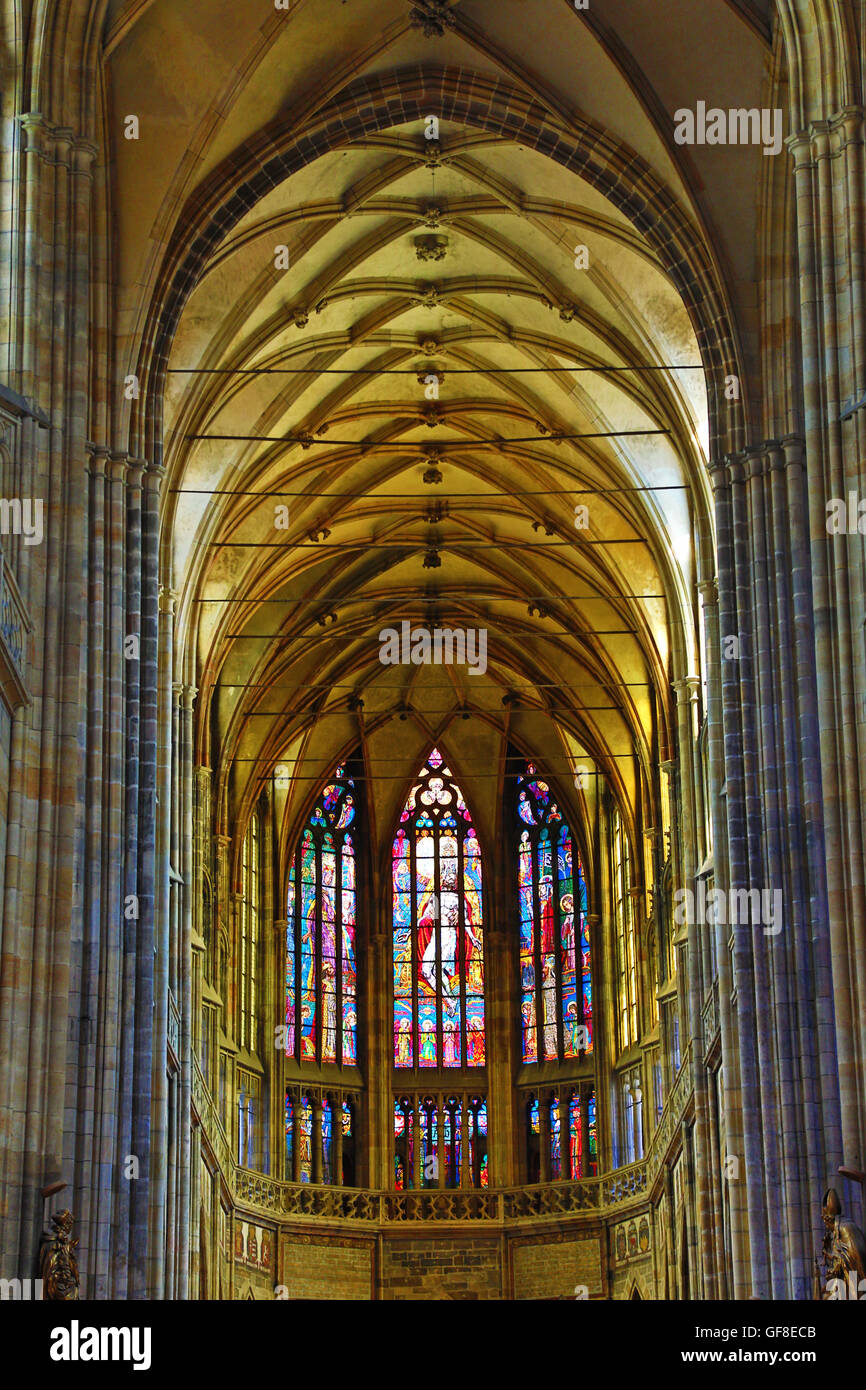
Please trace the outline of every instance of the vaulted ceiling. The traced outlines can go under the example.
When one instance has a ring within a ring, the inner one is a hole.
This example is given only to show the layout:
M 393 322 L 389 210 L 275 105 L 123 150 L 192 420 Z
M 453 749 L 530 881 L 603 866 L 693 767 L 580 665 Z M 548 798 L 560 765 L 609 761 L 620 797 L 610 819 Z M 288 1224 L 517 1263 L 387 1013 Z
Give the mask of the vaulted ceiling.
M 759 149 L 684 150 L 673 143 L 673 111 L 701 99 L 723 106 L 760 105 L 769 49 L 767 6 L 750 0 L 668 0 L 661 21 L 655 0 L 595 0 L 587 12 L 564 0 L 462 0 L 461 4 L 296 0 L 287 11 L 249 0 L 119 0 L 108 7 L 104 51 L 112 117 L 114 253 L 123 366 L 134 371 L 174 248 L 203 247 L 173 326 L 164 403 L 164 564 L 177 598 L 178 675 L 199 688 L 199 756 L 217 769 L 226 828 L 239 824 L 276 764 L 290 825 L 333 763 L 362 742 L 378 831 L 385 840 L 421 753 L 442 738 L 456 773 L 474 785 L 478 828 L 491 834 L 509 739 L 570 789 L 576 764 L 600 769 L 633 808 L 644 770 L 670 749 L 671 680 L 700 671 L 697 581 L 712 575 L 705 346 L 665 245 L 670 218 L 700 248 L 746 375 L 754 333 Z M 402 622 L 488 631 L 488 668 L 382 666 L 379 632 Z M 249 167 L 260 170 L 289 142 L 304 155 L 232 203 Z M 576 134 L 598 157 L 567 161 L 558 153 Z M 640 190 L 645 215 L 635 220 L 623 191 Z M 139 140 L 123 140 L 124 117 L 139 116 Z

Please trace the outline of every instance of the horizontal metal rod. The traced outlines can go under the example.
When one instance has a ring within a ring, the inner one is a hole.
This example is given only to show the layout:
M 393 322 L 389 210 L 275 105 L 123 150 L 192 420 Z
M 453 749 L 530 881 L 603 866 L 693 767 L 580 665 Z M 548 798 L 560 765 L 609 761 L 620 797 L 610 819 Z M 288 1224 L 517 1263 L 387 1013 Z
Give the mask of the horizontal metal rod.
M 555 434 L 491 440 L 458 440 L 432 441 L 433 446 L 439 450 L 451 448 L 472 449 L 491 447 L 501 449 L 516 444 L 568 442 L 572 440 L 639 437 L 669 435 L 670 429 L 648 429 L 647 430 L 611 431 L 571 434 Z M 325 447 L 347 447 L 364 450 L 368 452 L 411 447 L 405 443 L 347 440 L 300 436 L 279 436 L 203 434 L 188 434 L 184 437 L 189 441 L 242 442 L 272 442 L 286 444 L 306 443 L 307 447 L 314 445 Z
M 688 482 L 681 484 L 611 488 L 569 488 L 526 490 L 491 490 L 456 493 L 450 490 L 440 500 L 437 494 L 429 494 L 429 501 L 473 500 L 482 501 L 494 497 L 595 496 L 609 496 L 691 490 L 692 484 Z M 267 498 L 292 497 L 308 499 L 371 500 L 371 493 L 291 491 L 287 490 L 217 489 L 174 487 L 165 490 L 168 494 L 210 496 L 243 496 Z M 398 494 L 385 494 L 376 492 L 375 501 L 399 500 L 404 502 L 425 500 L 421 495 L 416 499 L 409 499 L 404 491 Z
M 463 368 L 446 366 L 441 369 L 444 375 L 468 374 L 479 375 L 568 374 L 640 373 L 690 371 L 705 371 L 704 364 L 670 364 L 635 366 L 572 366 L 507 368 L 482 366 Z M 292 368 L 205 368 L 184 367 L 168 369 L 167 374 L 249 376 L 272 375 L 342 375 L 358 376 L 417 375 L 420 367 L 390 368 L 321 368 L 307 366 Z M 428 354 L 421 348 L 405 348 L 408 353 L 423 356 L 447 355 L 456 348 L 447 345 Z M 350 344 L 345 350 L 358 345 Z

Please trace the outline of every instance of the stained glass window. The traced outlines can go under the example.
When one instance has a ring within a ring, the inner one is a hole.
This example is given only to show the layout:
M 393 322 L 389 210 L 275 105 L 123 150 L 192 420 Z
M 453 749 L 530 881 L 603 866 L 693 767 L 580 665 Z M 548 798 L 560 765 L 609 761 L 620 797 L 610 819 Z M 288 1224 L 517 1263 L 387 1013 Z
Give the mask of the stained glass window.
M 620 812 L 615 809 L 612 822 L 612 871 L 614 891 L 614 914 L 616 930 L 616 954 L 618 985 L 618 1016 L 620 1049 L 624 1051 L 637 1042 L 637 1006 L 635 929 L 628 841 Z
M 480 848 L 464 799 L 439 751 L 434 749 L 420 772 L 403 811 L 392 854 L 393 898 L 394 1060 L 396 1068 L 455 1068 L 485 1065 L 485 1037 L 482 906 L 482 876 Z
M 592 1051 L 592 988 L 586 881 L 571 831 L 564 821 L 548 785 L 538 777 L 534 765 L 528 764 L 517 785 L 518 863 L 522 1052 L 524 1062 L 553 1061 L 576 1058 Z
M 295 1182 L 353 1186 L 355 1181 L 355 1098 L 343 1098 L 340 1092 L 308 1092 L 295 1086 L 286 1089 L 285 1108 L 286 1179 Z
M 597 1127 L 595 1089 L 583 1082 L 580 1086 L 544 1095 L 541 1099 L 535 1094 L 529 1098 L 526 1108 L 527 1177 L 529 1183 L 566 1180 L 575 1181 L 597 1174 Z
M 339 767 L 317 800 L 290 867 L 287 900 L 286 1015 L 286 1055 L 310 1063 L 357 1063 L 356 899 L 356 800 L 354 783 L 344 767 Z
M 471 1184 L 476 1187 L 487 1187 L 489 1183 L 487 1137 L 488 1133 L 487 1122 L 487 1104 L 484 1098 L 475 1096 L 470 1098 L 470 1144 Z
M 488 1127 L 486 1098 L 477 1095 L 459 1096 L 446 1093 L 437 1096 L 421 1094 L 396 1098 L 394 1106 L 394 1188 L 399 1191 L 422 1188 L 488 1187 Z
M 257 972 L 258 962 L 260 901 L 260 852 L 258 815 L 254 813 L 244 838 L 242 853 L 242 888 L 240 912 L 240 942 L 239 1039 L 241 1046 L 256 1053 L 258 1044 Z
M 238 1162 L 240 1166 L 256 1169 L 261 1169 L 262 1151 L 261 1112 L 261 1078 L 238 1068 L 237 1078 L 238 1084 Z
M 310 1183 L 312 1179 L 312 1145 L 313 1123 L 313 1108 L 310 1099 L 305 1095 L 301 1097 L 299 1109 L 299 1180 L 303 1183 Z
M 322 1102 L 322 1139 L 323 1143 L 322 1162 L 322 1181 L 327 1184 L 332 1183 L 332 1112 L 330 1102 L 325 1098 Z

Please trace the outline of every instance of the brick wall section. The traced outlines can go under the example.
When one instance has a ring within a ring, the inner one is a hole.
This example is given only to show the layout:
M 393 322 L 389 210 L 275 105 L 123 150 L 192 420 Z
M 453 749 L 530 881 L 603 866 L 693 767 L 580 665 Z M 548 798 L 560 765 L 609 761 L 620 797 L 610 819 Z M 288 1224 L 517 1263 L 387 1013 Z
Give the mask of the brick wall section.
M 430 1238 L 394 1241 L 384 1245 L 381 1296 L 384 1300 L 499 1300 L 502 1296 L 502 1274 L 499 1240 Z
M 370 1301 L 372 1294 L 373 1245 L 360 1242 L 355 1244 L 314 1241 L 309 1238 L 299 1241 L 288 1237 L 283 1241 L 280 1283 L 286 1286 L 289 1300 L 308 1299 L 342 1301 Z
M 574 1299 L 576 1285 L 586 1286 L 591 1297 L 599 1295 L 603 1292 L 599 1241 L 593 1240 L 573 1240 L 554 1243 L 540 1242 L 514 1245 L 512 1250 L 514 1293 L 515 1300 L 562 1298 Z

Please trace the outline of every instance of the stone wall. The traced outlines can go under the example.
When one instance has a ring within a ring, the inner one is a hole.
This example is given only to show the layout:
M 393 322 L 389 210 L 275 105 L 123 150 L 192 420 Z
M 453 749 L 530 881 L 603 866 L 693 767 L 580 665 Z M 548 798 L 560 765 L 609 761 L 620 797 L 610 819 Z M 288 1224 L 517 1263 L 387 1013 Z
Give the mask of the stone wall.
M 500 1239 L 445 1236 L 390 1240 L 384 1245 L 381 1281 L 381 1298 L 388 1300 L 481 1300 L 499 1299 L 503 1297 L 501 1246 Z
M 375 1242 L 372 1238 L 299 1234 L 285 1234 L 281 1243 L 280 1282 L 289 1300 L 306 1299 L 345 1301 L 369 1300 L 375 1296 L 374 1275 Z
M 552 1234 L 516 1239 L 511 1246 L 512 1297 L 517 1300 L 590 1298 L 604 1296 L 604 1287 L 599 1238 L 592 1238 Z

